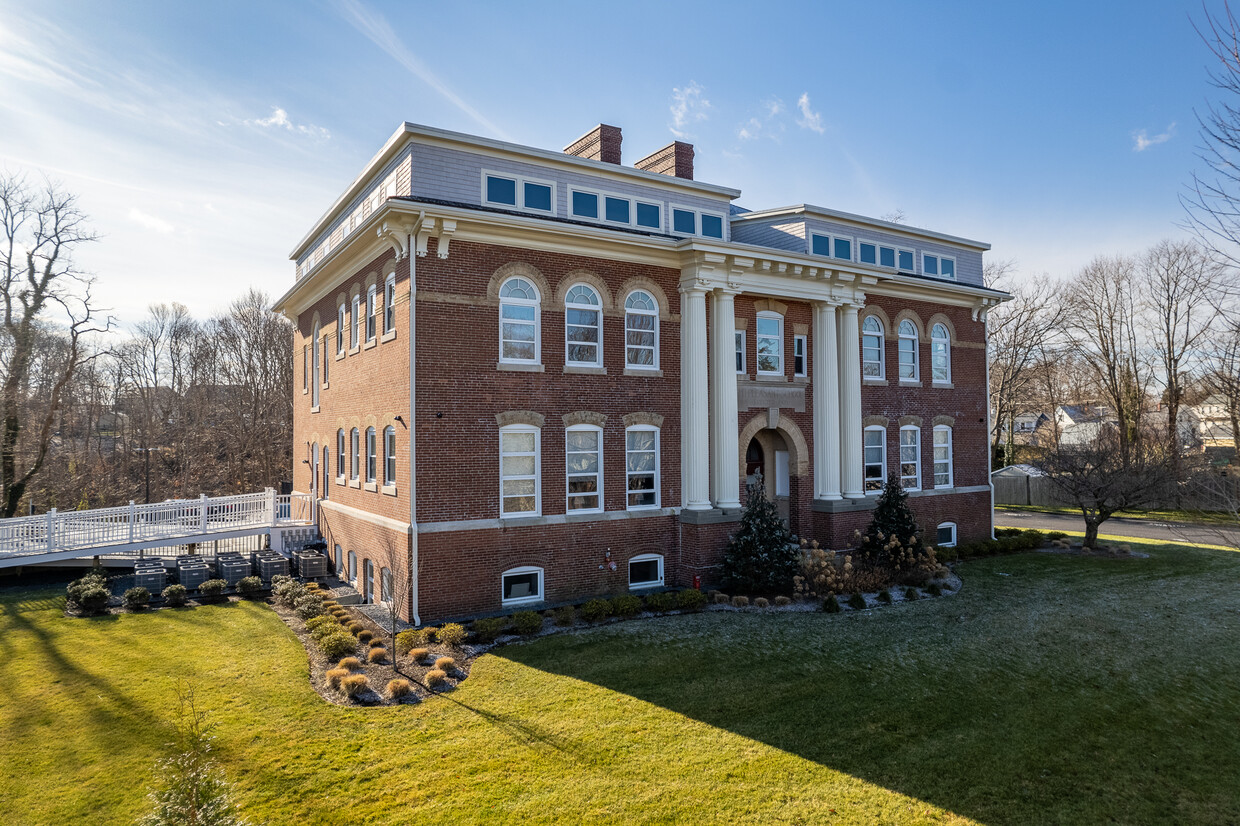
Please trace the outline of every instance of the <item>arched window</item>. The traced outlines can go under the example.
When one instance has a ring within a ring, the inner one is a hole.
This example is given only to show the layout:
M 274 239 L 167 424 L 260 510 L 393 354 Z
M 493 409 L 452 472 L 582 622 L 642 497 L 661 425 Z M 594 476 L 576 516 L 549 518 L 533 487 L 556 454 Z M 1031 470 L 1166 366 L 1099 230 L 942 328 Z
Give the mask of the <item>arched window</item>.
M 539 321 L 540 297 L 537 288 L 525 278 L 513 277 L 504 282 L 500 290 L 500 362 L 538 363 L 540 359 L 540 325 Z
M 350 349 L 357 348 L 359 341 L 359 327 L 361 311 L 361 299 L 360 294 L 354 294 L 352 298 L 350 314 Z
M 865 427 L 863 445 L 864 481 L 864 489 L 867 494 L 877 494 L 881 492 L 886 482 L 886 428 L 879 426 Z
M 628 510 L 658 508 L 660 502 L 659 487 L 659 428 L 647 425 L 636 425 L 626 429 L 626 506 Z
M 374 578 L 374 567 L 373 562 L 369 559 L 365 559 L 363 565 L 364 572 L 363 599 L 365 603 L 369 604 L 374 602 L 375 585 Z
M 776 313 L 767 311 L 757 313 L 755 334 L 756 340 L 758 375 L 783 375 L 783 317 Z
M 374 340 L 376 336 L 377 286 L 372 284 L 368 287 L 366 299 L 366 339 L 369 343 Z
M 380 571 L 380 601 L 384 603 L 390 603 L 393 598 L 393 584 L 392 573 L 389 568 L 383 567 Z
M 356 586 L 357 581 L 357 557 L 355 552 L 349 550 L 348 555 L 348 572 L 347 570 L 348 582 Z
M 506 570 L 501 576 L 501 602 L 503 606 L 507 606 L 541 602 L 543 598 L 543 569 L 539 567 L 528 566 Z
M 311 375 L 311 391 L 312 407 L 319 407 L 319 402 L 321 382 L 320 369 L 320 352 L 318 344 L 320 335 L 320 325 L 316 322 L 313 328 L 311 350 L 311 362 L 312 366 Z
M 602 429 L 592 425 L 573 425 L 566 430 L 567 511 L 603 511 L 602 472 Z
M 501 487 L 500 516 L 507 517 L 536 516 L 540 514 L 540 429 L 531 425 L 509 425 L 500 429 L 500 481 Z
M 352 428 L 350 435 L 350 456 L 351 460 L 350 469 L 350 479 L 354 481 L 358 481 L 359 475 L 360 454 L 359 431 L 357 428 Z
M 898 329 L 898 348 L 899 380 L 917 380 L 919 375 L 918 366 L 918 332 L 916 326 L 911 320 L 906 319 L 900 322 Z
M 920 481 L 920 428 L 916 426 L 905 426 L 900 428 L 900 484 L 906 490 L 919 490 L 921 486 Z
M 320 494 L 321 498 L 329 498 L 330 459 L 330 450 L 325 444 L 322 449 L 321 480 L 322 478 Z
M 346 474 L 346 451 L 345 430 L 342 428 L 337 430 L 337 475 L 338 481 L 344 481 Z
M 345 351 L 345 332 L 347 324 L 346 316 L 347 312 L 346 306 L 342 303 L 338 308 L 336 339 L 336 349 L 337 355 L 342 355 Z
M 335 544 L 334 549 L 334 558 L 335 572 L 338 578 L 344 579 L 346 575 L 344 567 L 344 553 L 342 548 L 339 544 Z
M 580 366 L 601 366 L 601 320 L 600 301 L 596 292 L 586 284 L 577 284 L 569 289 L 565 299 L 565 326 L 566 348 L 565 354 L 566 364 Z
M 384 323 L 383 329 L 385 334 L 394 331 L 395 323 L 395 287 L 396 277 L 394 272 L 386 276 L 384 287 L 384 297 L 383 301 Z
M 950 335 L 945 325 L 940 323 L 933 326 L 931 334 L 931 355 L 932 383 L 941 384 L 951 383 Z
M 945 522 L 938 525 L 936 531 L 936 545 L 940 547 L 955 547 L 957 540 L 956 536 L 957 528 L 955 522 Z
M 311 475 L 310 482 L 310 488 L 312 495 L 321 496 L 321 491 L 318 490 L 319 482 L 319 462 L 318 445 L 315 443 L 310 446 L 310 455 L 309 453 Z
M 396 439 L 394 426 L 387 426 L 384 431 L 384 486 L 390 486 L 395 484 L 396 476 Z
M 933 437 L 934 488 L 949 488 L 953 486 L 952 432 L 950 427 L 945 425 L 934 426 Z
M 863 378 L 873 378 L 880 379 L 884 377 L 884 331 L 882 323 L 876 316 L 870 315 L 865 318 L 862 324 L 862 354 Z
M 660 587 L 664 585 L 663 555 L 651 553 L 635 556 L 629 560 L 629 589 Z
M 625 301 L 626 355 L 626 367 L 637 369 L 657 369 L 659 364 L 658 349 L 658 319 L 659 307 L 653 296 L 643 290 L 636 290 L 629 294 Z
M 366 482 L 372 483 L 376 482 L 377 466 L 377 455 L 376 432 L 374 427 L 369 427 L 366 431 Z

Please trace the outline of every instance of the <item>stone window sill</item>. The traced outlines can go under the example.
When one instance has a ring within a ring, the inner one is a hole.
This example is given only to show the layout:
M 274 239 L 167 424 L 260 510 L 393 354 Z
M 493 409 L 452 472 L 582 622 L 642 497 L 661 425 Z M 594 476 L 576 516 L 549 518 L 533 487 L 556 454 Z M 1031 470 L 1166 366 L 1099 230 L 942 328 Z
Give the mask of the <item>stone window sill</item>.
M 496 368 L 498 371 L 519 372 L 535 372 L 540 373 L 545 371 L 544 365 L 531 363 L 517 363 L 497 362 Z
M 878 378 L 864 378 L 862 384 L 868 386 L 888 386 L 887 380 Z
M 347 482 L 346 477 L 342 476 L 337 476 L 336 479 L 336 484 L 339 486 L 345 486 Z
M 330 383 L 326 381 L 322 384 L 321 388 L 322 390 L 326 390 L 330 389 Z
M 360 351 L 360 347 L 356 346 L 352 346 L 348 351 L 348 355 L 357 355 Z
M 623 375 L 628 376 L 651 377 L 663 377 L 663 371 L 660 369 L 654 369 L 624 368 Z
M 320 407 L 316 405 L 315 406 L 311 406 L 310 411 L 313 414 L 320 412 Z
M 346 352 L 343 350 L 336 352 L 335 359 L 336 361 L 340 361 L 344 360 L 346 356 Z
M 365 342 L 365 343 L 362 347 L 362 349 L 366 350 L 374 348 L 377 344 L 377 340 L 373 338 Z
M 376 482 L 366 482 L 364 485 L 364 489 L 369 492 L 377 492 L 378 487 Z
M 348 487 L 355 489 L 360 489 L 360 480 L 354 479 L 348 482 Z
M 381 494 L 389 496 L 397 497 L 397 489 L 396 485 L 386 485 L 381 488 Z
M 768 375 L 759 373 L 756 378 L 756 381 L 761 382 L 787 383 L 788 379 L 783 375 Z
M 605 367 L 591 366 L 566 365 L 563 369 L 564 374 L 601 375 L 606 375 L 607 371 Z
M 918 380 L 910 379 L 903 379 L 899 380 L 899 386 L 910 387 L 922 387 L 922 382 Z
M 380 341 L 385 342 L 395 340 L 397 334 L 395 330 L 390 331 L 385 333 L 381 336 Z
M 932 383 L 932 387 L 936 389 L 954 389 L 954 384 L 950 382 L 939 382 L 937 381 Z M 1033 432 L 1031 431 L 1025 431 L 1028 432 Z

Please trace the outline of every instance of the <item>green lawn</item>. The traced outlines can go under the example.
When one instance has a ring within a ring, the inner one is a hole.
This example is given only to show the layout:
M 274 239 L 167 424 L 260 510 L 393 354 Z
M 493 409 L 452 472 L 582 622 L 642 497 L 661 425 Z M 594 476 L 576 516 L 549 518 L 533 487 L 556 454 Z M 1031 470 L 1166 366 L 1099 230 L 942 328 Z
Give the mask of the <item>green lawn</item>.
M 1230 823 L 1240 812 L 1240 555 L 1220 550 L 1141 544 L 1150 560 L 1080 558 L 1035 554 L 971 561 L 960 566 L 966 587 L 956 596 L 852 614 L 709 614 L 625 623 L 510 647 L 476 661 L 470 678 L 454 694 L 413 707 L 348 709 L 326 705 L 307 687 L 305 652 L 269 609 L 250 603 L 89 620 L 63 619 L 58 592 L 11 589 L 0 592 L 0 810 L 8 824 L 129 824 L 144 807 L 142 780 L 169 738 L 174 680 L 189 676 L 220 725 L 219 752 L 250 820 L 267 824 L 463 822 L 784 823 Z
M 1113 515 L 1117 517 L 1158 521 L 1197 523 L 1231 526 L 1236 527 L 1236 519 L 1229 512 L 1215 511 L 1151 510 L 1137 510 L 1133 511 L 1120 511 Z M 1002 504 L 995 504 L 995 512 L 1016 511 L 1038 513 L 1064 514 L 1083 518 L 1080 508 L 1067 506 L 1045 506 Z

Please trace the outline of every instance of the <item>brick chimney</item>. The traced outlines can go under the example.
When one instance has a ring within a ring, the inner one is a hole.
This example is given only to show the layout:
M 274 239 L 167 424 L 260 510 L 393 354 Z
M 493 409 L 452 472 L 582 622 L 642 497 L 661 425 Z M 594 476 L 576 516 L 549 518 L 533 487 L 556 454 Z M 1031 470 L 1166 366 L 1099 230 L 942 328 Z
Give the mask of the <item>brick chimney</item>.
M 665 147 L 636 162 L 634 166 L 638 169 L 693 180 L 694 145 L 679 141 L 675 141 Z
M 601 124 L 565 148 L 564 153 L 588 159 L 596 160 L 619 165 L 621 161 L 621 153 L 622 133 L 621 128 L 613 126 Z

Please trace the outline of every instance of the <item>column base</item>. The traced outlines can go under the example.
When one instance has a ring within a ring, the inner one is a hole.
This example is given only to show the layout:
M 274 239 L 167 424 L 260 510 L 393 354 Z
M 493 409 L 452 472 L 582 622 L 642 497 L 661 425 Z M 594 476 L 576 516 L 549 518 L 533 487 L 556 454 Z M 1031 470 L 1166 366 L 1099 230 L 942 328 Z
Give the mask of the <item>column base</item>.
M 821 513 L 841 513 L 872 510 L 876 503 L 875 497 L 863 497 L 858 499 L 847 498 L 832 500 L 814 498 L 811 503 L 811 511 Z
M 685 508 L 680 513 L 680 519 L 681 523 L 699 525 L 738 522 L 741 517 L 740 509 L 729 511 L 716 508 L 704 509 L 691 509 Z

